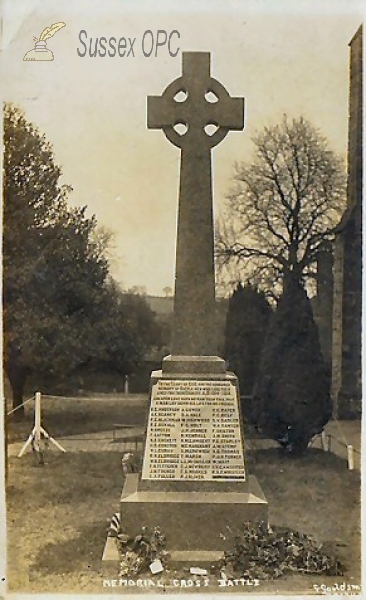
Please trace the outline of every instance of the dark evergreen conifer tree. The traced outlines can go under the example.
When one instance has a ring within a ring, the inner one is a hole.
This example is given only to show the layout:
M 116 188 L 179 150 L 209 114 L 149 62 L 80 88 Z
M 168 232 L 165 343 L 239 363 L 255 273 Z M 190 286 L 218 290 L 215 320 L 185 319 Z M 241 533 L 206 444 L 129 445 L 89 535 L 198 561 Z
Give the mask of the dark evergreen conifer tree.
M 288 452 L 295 454 L 303 453 L 314 435 L 321 432 L 331 415 L 330 380 L 321 352 L 317 328 L 313 316 L 311 304 L 305 290 L 297 277 L 289 277 L 285 282 L 284 291 L 270 325 L 264 347 L 255 392 L 255 419 L 260 431 L 279 442 Z
M 225 331 L 225 346 L 224 355 L 230 369 L 238 376 L 241 395 L 247 396 L 252 394 L 260 360 L 261 353 L 271 313 L 271 309 L 263 293 L 258 291 L 249 284 L 243 285 L 239 282 L 229 301 Z M 246 398 L 242 404 L 244 418 L 251 421 L 251 402 Z

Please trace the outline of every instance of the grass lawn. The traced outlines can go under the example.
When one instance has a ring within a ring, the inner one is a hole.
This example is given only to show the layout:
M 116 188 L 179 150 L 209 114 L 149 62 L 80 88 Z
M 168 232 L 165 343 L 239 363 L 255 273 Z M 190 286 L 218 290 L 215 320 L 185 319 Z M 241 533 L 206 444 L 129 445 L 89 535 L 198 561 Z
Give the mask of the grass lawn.
M 65 593 L 129 593 L 142 590 L 136 587 L 122 588 L 103 588 L 103 580 L 109 578 L 118 579 L 117 566 L 102 564 L 101 559 L 110 517 L 117 510 L 123 482 L 120 452 L 102 452 L 93 447 L 88 451 L 63 454 L 53 449 L 46 454 L 44 466 L 40 466 L 31 452 L 19 459 L 11 455 L 9 462 L 7 494 L 8 548 L 8 587 L 10 592 Z M 288 459 L 273 449 L 251 451 L 248 457 L 248 470 L 257 476 L 269 502 L 270 523 L 292 528 L 312 535 L 330 551 L 337 555 L 346 568 L 344 577 L 333 577 L 290 575 L 273 582 L 261 582 L 257 588 L 218 588 L 217 574 L 210 575 L 210 586 L 200 589 L 213 593 L 235 591 L 242 593 L 252 591 L 259 593 L 313 593 L 313 585 L 349 582 L 360 584 L 360 474 L 356 471 L 348 471 L 345 461 L 329 453 L 313 449 L 302 459 Z M 47 427 L 57 439 L 61 430 L 75 433 L 102 430 L 110 422 L 142 423 L 146 412 L 146 398 L 119 398 L 100 401 L 94 399 L 86 400 L 87 412 L 72 425 L 72 420 L 66 414 L 49 417 Z M 13 439 L 19 439 L 18 429 L 29 433 L 31 422 L 11 425 Z M 171 573 L 171 577 L 190 578 L 189 574 L 183 572 Z M 83 413 L 80 406 L 75 414 Z

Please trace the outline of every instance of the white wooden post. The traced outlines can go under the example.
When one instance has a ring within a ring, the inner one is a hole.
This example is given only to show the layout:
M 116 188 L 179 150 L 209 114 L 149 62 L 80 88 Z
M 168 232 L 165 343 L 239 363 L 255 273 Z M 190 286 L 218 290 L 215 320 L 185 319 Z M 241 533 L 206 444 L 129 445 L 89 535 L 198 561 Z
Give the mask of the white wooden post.
M 39 453 L 40 461 L 43 465 L 43 456 L 41 452 L 41 435 L 43 435 L 45 439 L 53 443 L 57 448 L 63 452 L 66 452 L 64 448 L 53 438 L 49 436 L 48 432 L 42 427 L 41 422 L 41 393 L 37 392 L 35 395 L 35 415 L 34 426 L 26 442 L 22 448 L 18 456 L 19 458 L 23 456 L 27 447 L 33 444 L 33 448 Z
M 348 466 L 349 470 L 353 470 L 354 468 L 354 453 L 353 446 L 351 445 L 347 445 L 347 452 Z
M 127 394 L 129 393 L 129 380 L 128 375 L 125 376 L 124 389 L 124 393 Z
M 41 394 L 40 392 L 36 392 L 35 397 L 35 423 L 34 442 L 34 446 L 37 451 L 40 452 L 41 430 Z
M 322 431 L 321 434 L 321 439 L 322 447 L 325 452 L 330 452 L 331 450 L 331 434 L 326 434 L 325 431 Z

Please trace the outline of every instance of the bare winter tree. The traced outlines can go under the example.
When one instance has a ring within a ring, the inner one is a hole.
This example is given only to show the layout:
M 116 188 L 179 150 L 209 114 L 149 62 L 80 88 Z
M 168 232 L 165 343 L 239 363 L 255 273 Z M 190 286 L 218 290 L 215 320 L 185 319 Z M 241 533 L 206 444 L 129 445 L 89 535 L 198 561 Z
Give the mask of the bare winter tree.
M 345 172 L 343 161 L 331 151 L 325 138 L 305 118 L 290 119 L 285 115 L 279 125 L 267 127 L 253 139 L 255 147 L 254 159 L 251 164 L 235 164 L 235 185 L 228 197 L 224 213 L 219 221 L 216 236 L 216 245 L 219 268 L 227 268 L 231 273 L 238 267 L 242 268 L 242 275 L 276 298 L 281 289 L 284 277 L 289 276 L 305 283 L 313 276 L 314 264 L 325 242 L 332 239 L 345 205 Z

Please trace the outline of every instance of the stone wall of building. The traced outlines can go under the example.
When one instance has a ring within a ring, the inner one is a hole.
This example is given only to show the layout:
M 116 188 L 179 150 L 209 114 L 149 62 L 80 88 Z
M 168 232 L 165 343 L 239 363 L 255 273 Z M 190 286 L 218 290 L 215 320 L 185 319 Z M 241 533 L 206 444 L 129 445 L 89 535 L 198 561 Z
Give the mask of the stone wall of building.
M 333 265 L 333 254 L 330 242 L 319 255 L 317 262 L 316 291 L 316 295 L 312 300 L 314 318 L 318 328 L 319 338 L 323 357 L 328 367 L 330 373 L 332 362 L 332 318 L 333 296 L 333 275 L 332 271 Z
M 343 287 L 343 253 L 344 249 L 343 238 L 339 235 L 335 241 L 333 249 L 333 284 L 332 331 L 332 382 L 331 393 L 333 401 L 333 414 L 336 418 L 338 414 L 338 396 L 341 388 L 342 380 L 342 341 Z
M 333 328 L 333 397 L 337 416 L 347 418 L 359 415 L 361 411 L 361 338 L 362 316 L 362 120 L 363 116 L 362 103 L 362 74 L 363 66 L 362 25 L 350 42 L 350 78 L 349 111 L 348 170 L 347 199 L 347 209 L 339 227 L 335 246 Z

